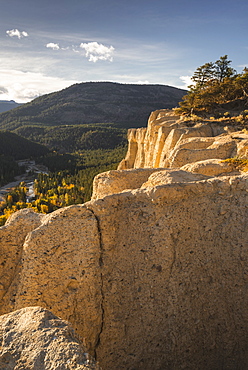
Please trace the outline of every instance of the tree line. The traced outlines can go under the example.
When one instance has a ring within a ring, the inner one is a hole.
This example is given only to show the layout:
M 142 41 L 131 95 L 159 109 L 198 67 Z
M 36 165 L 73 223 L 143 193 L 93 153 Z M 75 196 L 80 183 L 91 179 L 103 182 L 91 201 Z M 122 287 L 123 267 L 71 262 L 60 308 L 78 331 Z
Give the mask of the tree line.
M 23 208 L 31 208 L 36 212 L 45 213 L 49 213 L 57 209 L 74 204 L 80 204 L 90 200 L 92 192 L 93 178 L 99 173 L 111 170 L 116 169 L 119 163 L 124 156 L 127 148 L 125 146 L 112 149 L 103 149 L 82 151 L 74 154 L 65 154 L 61 155 L 57 153 L 51 153 L 39 159 L 42 163 L 47 165 L 51 171 L 48 174 L 40 173 L 34 181 L 34 197 L 30 198 L 26 183 L 22 182 L 10 192 L 5 197 L 4 201 L 0 202 L 0 227 L 4 224 L 11 214 Z
M 189 86 L 189 92 L 183 98 L 182 102 L 179 103 L 180 108 L 178 108 L 176 112 L 188 115 L 193 114 L 213 113 L 228 103 L 233 102 L 232 107 L 240 110 L 245 109 L 248 104 L 248 68 L 245 67 L 241 73 L 237 73 L 235 69 L 231 67 L 232 60 L 231 62 L 226 54 L 215 62 L 209 62 L 197 68 L 192 77 L 193 84 Z

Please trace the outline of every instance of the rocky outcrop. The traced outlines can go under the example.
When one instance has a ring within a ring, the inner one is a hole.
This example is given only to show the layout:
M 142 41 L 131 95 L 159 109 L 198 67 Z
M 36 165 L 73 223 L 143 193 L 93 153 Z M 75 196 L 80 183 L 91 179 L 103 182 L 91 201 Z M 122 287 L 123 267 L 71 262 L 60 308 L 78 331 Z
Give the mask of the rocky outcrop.
M 160 110 L 152 113 L 149 119 L 147 128 L 139 129 L 129 129 L 128 136 L 129 146 L 126 157 L 120 164 L 118 168 L 119 170 L 135 168 L 157 168 L 161 167 L 176 168 L 181 167 L 187 164 L 210 159 L 224 159 L 235 156 L 247 156 L 248 150 L 248 135 L 241 132 L 233 132 L 234 128 L 222 125 L 218 122 L 197 123 L 192 127 L 188 127 L 186 123 L 181 120 L 179 116 L 174 115 L 172 111 L 168 110 Z
M 34 213 L 31 209 L 23 209 L 22 211 L 14 213 L 11 218 L 4 226 L 0 228 L 0 244 L 1 248 L 0 259 L 0 314 L 11 312 L 15 298 L 16 284 L 18 284 L 18 279 L 20 264 L 22 256 L 24 241 L 28 233 L 36 228 L 41 224 L 41 220 L 45 217 L 43 214 Z
M 240 369 L 245 368 L 248 358 L 247 268 L 248 257 L 247 198 L 248 175 L 210 177 L 183 171 L 161 170 L 151 174 L 146 182 L 139 188 L 107 196 L 87 203 L 62 209 L 44 217 L 39 227 L 28 233 L 23 246 L 22 257 L 15 283 L 11 285 L 12 300 L 9 307 L 13 310 L 28 306 L 41 306 L 70 321 L 103 369 L 173 369 L 188 368 L 211 369 L 227 368 L 235 369 L 238 362 Z M 5 227 L 14 230 L 16 222 L 14 217 Z M 1 245 L 6 247 L 7 239 Z M 19 223 L 15 231 L 22 227 Z
M 146 181 L 151 174 L 158 171 L 158 169 L 146 168 L 141 168 L 141 169 L 117 171 L 109 171 L 101 173 L 94 178 L 93 185 L 93 189 L 92 200 L 99 199 L 112 194 L 119 193 L 125 190 L 130 189 L 135 189 L 140 188 L 142 184 Z
M 26 307 L 40 306 L 70 322 L 91 354 L 95 357 L 103 370 L 152 369 L 156 370 L 187 369 L 215 370 L 224 369 L 246 369 L 248 361 L 248 304 L 247 293 L 248 235 L 248 175 L 221 161 L 219 157 L 224 157 L 233 153 L 246 157 L 248 148 L 246 134 L 212 126 L 180 127 L 171 114 L 164 110 L 152 113 L 147 131 L 132 132 L 139 141 L 127 160 L 135 166 L 142 163 L 142 168 L 106 172 L 95 177 L 93 198 L 90 202 L 61 209 L 45 216 L 36 214 L 30 210 L 23 210 L 12 216 L 4 227 L 0 228 L 0 242 L 2 297 L 0 308 L 2 314 L 14 311 L 14 322 L 23 322 L 21 318 Z M 37 362 L 41 358 L 42 346 L 37 351 Z M 168 168 L 155 166 L 162 163 L 169 163 Z M 23 353 L 14 358 L 25 358 Z M 39 331 L 39 327 L 34 327 L 33 332 Z M 29 334 L 22 340 L 28 340 Z
M 100 239 L 97 219 L 92 211 L 83 206 L 74 206 L 59 210 L 44 218 L 41 225 L 28 235 L 23 245 L 22 255 L 21 270 L 16 283 L 11 284 L 17 288 L 7 293 L 11 295 L 11 310 L 29 306 L 40 306 L 51 310 L 57 315 L 69 321 L 82 337 L 87 331 L 87 348 L 93 353 L 99 339 L 98 337 L 102 326 L 102 304 L 100 260 L 101 256 Z M 88 315 L 81 315 L 85 309 Z
M 72 327 L 66 322 L 60 319 L 47 310 L 39 307 L 29 307 L 4 315 L 0 317 L 0 339 L 1 343 L 0 354 L 0 369 L 5 370 L 21 369 L 30 370 L 75 370 L 98 369 L 98 367 L 89 357 L 89 355 L 81 342 L 76 336 Z

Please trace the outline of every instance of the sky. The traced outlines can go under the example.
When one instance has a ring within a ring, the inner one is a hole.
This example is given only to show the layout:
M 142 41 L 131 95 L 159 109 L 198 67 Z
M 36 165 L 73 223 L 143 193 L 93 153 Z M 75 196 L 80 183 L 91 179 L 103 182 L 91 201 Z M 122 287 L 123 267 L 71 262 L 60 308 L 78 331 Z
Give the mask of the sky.
M 19 103 L 24 103 L 44 94 L 63 89 L 75 83 L 94 81 L 109 81 L 122 83 L 159 84 L 185 88 L 191 83 L 190 79 L 197 67 L 209 62 L 214 62 L 226 53 L 232 62 L 231 66 L 240 73 L 248 63 L 248 0 L 240 0 L 126 0 L 0 0 L 0 100 L 14 100 Z

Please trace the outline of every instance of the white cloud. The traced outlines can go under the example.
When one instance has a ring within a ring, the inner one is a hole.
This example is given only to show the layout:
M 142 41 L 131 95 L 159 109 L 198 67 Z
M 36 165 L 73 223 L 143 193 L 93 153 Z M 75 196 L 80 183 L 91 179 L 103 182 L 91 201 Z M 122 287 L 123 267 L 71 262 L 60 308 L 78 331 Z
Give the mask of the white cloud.
M 183 80 L 184 85 L 185 84 L 184 88 L 186 88 L 191 85 L 193 85 L 193 82 L 191 78 L 193 76 L 181 76 L 179 77 L 182 82 Z
M 7 30 L 6 33 L 8 36 L 13 37 L 18 37 L 20 39 L 24 37 L 28 37 L 29 36 L 27 32 L 25 31 L 20 31 L 17 29 L 13 29 L 11 30 Z
M 53 49 L 54 50 L 59 50 L 60 48 L 59 44 L 55 43 L 49 43 L 45 45 L 47 46 L 45 47 Z
M 112 62 L 113 60 L 113 55 L 112 57 L 114 50 L 115 50 L 113 46 L 108 47 L 104 45 L 97 42 L 91 42 L 87 43 L 82 43 L 80 44 L 80 48 L 84 49 L 86 52 L 86 57 L 89 58 L 89 61 L 96 62 L 99 60 L 108 60 Z
M 71 85 L 79 81 L 73 80 L 65 80 L 61 78 L 55 77 L 50 77 L 45 75 L 41 73 L 31 72 L 25 72 L 18 70 L 14 70 L 0 69 L 0 79 L 1 83 L 0 90 L 0 100 L 13 100 L 19 103 L 25 103 L 41 95 L 52 92 L 58 91 Z

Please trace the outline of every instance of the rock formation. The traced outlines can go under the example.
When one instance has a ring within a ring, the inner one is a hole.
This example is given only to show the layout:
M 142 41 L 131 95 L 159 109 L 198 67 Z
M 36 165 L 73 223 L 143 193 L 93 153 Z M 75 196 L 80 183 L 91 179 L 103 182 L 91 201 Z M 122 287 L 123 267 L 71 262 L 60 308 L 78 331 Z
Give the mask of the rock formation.
M 33 369 L 46 370 L 77 370 L 98 369 L 98 366 L 89 360 L 89 355 L 81 342 L 75 335 L 73 328 L 66 322 L 60 319 L 47 310 L 39 307 L 29 307 L 4 315 L 0 317 L 0 338 L 1 342 L 0 357 L 0 369 L 5 370 L 22 369 L 29 370 Z
M 23 210 L 14 215 L 0 231 L 2 298 L 0 308 L 2 314 L 29 306 L 41 306 L 71 323 L 103 370 L 152 369 L 156 370 L 187 369 L 245 369 L 248 362 L 248 300 L 247 296 L 248 234 L 248 175 L 236 170 L 219 159 L 232 153 L 247 154 L 247 137 L 242 132 L 230 133 L 222 127 L 202 127 L 182 128 L 167 112 L 153 113 L 157 125 L 148 127 L 150 141 L 146 141 L 143 128 L 137 132 L 141 140 L 136 144 L 136 155 L 132 154 L 131 143 L 126 164 L 132 158 L 134 169 L 113 171 L 98 175 L 95 180 L 92 200 L 82 205 L 71 206 L 46 215 L 38 215 L 29 210 Z M 208 151 L 210 157 L 190 154 L 184 155 L 174 154 L 181 151 Z M 165 159 L 170 164 L 170 168 L 156 168 L 156 164 L 163 165 L 160 153 L 165 153 L 165 143 L 168 151 Z M 199 160 L 186 163 L 184 158 L 194 158 Z M 161 126 L 165 116 L 167 124 Z M 175 125 L 172 131 L 168 123 Z M 172 163 L 180 164 L 176 169 Z M 144 163 L 137 169 L 138 163 Z
M 224 159 L 236 156 L 248 156 L 248 135 L 242 132 L 232 132 L 234 127 L 225 126 L 225 124 L 218 122 L 199 123 L 190 128 L 184 121 L 180 121 L 178 116 L 174 115 L 172 111 L 166 109 L 153 112 L 150 116 L 147 128 L 135 129 L 129 129 L 128 134 L 129 147 L 126 157 L 119 165 L 119 170 L 135 168 L 155 168 L 162 167 L 177 168 L 187 164 L 210 159 Z

